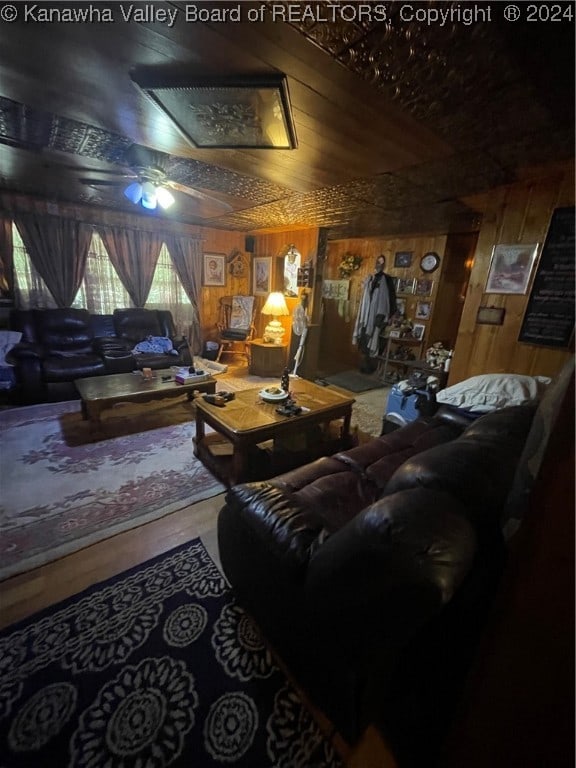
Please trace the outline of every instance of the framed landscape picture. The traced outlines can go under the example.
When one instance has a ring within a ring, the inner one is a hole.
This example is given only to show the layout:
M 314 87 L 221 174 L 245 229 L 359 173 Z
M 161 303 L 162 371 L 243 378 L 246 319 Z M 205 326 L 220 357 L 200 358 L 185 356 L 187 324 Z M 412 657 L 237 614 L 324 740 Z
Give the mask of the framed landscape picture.
M 226 258 L 225 254 L 207 253 L 203 253 L 203 286 L 225 286 L 226 282 Z
M 271 290 L 271 267 L 272 261 L 271 257 L 255 257 L 253 260 L 252 287 L 252 291 L 254 295 L 263 295 L 267 296 Z
M 487 293 L 514 294 L 526 294 L 538 250 L 538 244 L 522 245 L 513 244 L 511 245 L 498 245 L 494 247 L 491 260 L 485 291 Z

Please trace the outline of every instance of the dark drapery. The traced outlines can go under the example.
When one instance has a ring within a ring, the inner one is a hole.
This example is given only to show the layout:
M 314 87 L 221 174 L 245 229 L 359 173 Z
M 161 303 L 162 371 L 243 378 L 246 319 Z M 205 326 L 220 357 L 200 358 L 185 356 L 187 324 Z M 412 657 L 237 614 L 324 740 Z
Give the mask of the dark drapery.
M 15 217 L 15 221 L 31 261 L 46 284 L 58 307 L 71 307 L 83 278 L 88 251 L 93 231 L 92 226 L 74 220 L 19 212 Z
M 4 298 L 14 298 L 14 269 L 13 248 L 12 225 L 12 218 L 0 212 L 0 295 Z
M 201 342 L 199 312 L 198 308 L 202 273 L 202 245 L 201 241 L 175 235 L 169 235 L 165 237 L 165 242 L 178 276 L 194 310 L 193 334 L 190 343 L 192 349 L 195 354 L 200 354 Z
M 164 237 L 156 233 L 115 227 L 99 227 L 98 229 L 110 258 L 120 278 L 136 307 L 144 307 L 151 287 L 158 258 Z

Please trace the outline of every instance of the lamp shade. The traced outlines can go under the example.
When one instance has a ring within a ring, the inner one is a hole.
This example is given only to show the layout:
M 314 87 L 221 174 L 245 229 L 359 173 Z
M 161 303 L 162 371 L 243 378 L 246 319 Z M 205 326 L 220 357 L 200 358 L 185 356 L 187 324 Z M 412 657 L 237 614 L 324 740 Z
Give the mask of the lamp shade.
M 290 314 L 283 294 L 280 292 L 271 292 L 269 295 L 261 311 L 262 314 L 277 316 L 286 316 Z

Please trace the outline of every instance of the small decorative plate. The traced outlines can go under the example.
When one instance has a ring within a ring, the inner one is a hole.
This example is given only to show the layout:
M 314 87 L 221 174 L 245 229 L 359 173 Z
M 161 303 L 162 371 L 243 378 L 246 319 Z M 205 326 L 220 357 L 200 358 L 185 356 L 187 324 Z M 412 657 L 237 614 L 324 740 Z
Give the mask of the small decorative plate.
M 259 394 L 262 400 L 273 403 L 280 402 L 288 398 L 288 393 L 285 392 L 278 387 L 268 387 L 260 390 Z

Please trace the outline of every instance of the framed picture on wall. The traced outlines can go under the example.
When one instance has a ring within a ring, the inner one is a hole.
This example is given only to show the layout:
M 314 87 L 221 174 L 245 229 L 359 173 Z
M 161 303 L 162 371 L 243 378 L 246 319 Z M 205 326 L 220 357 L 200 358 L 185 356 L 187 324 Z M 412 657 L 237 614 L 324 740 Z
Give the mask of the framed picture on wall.
M 487 293 L 514 294 L 526 294 L 531 275 L 538 251 L 538 244 L 522 245 L 513 244 L 511 245 L 498 245 L 494 247 L 491 260 L 485 291 Z
M 413 338 L 414 338 L 420 341 L 424 338 L 426 327 L 422 324 L 413 324 L 412 334 Z
M 271 257 L 255 257 L 253 260 L 252 285 L 252 291 L 254 295 L 260 295 L 267 296 L 271 291 L 271 269 L 272 261 Z
M 416 279 L 415 284 L 416 282 L 414 293 L 419 296 L 430 296 L 432 293 L 434 281 L 426 278 L 419 278 L 421 279 Z
M 207 253 L 203 253 L 203 286 L 225 286 L 226 282 L 226 258 L 225 254 Z
M 426 320 L 430 320 L 432 306 L 431 302 L 427 301 L 418 301 L 416 307 L 416 311 L 415 315 L 416 319 Z
M 396 278 L 396 293 L 399 295 L 410 295 L 414 293 L 414 288 L 415 278 Z
M 397 298 L 396 303 L 397 310 L 397 314 L 404 316 L 406 315 L 406 299 L 402 298 Z
M 395 253 L 394 262 L 394 268 L 409 268 L 412 264 L 413 256 L 413 252 L 403 251 Z

